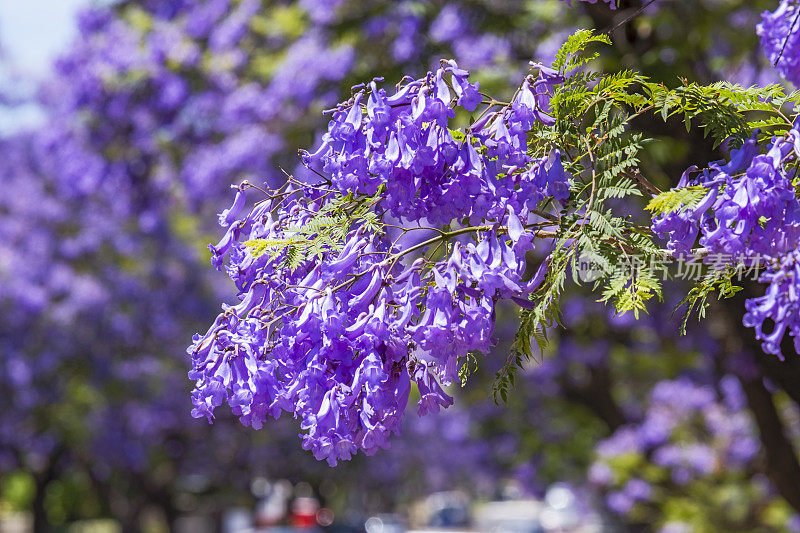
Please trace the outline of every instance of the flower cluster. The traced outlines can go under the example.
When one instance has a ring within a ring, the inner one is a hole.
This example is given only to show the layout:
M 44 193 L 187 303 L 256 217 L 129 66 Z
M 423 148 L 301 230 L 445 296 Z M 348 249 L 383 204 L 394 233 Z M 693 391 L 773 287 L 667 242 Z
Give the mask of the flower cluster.
M 43 100 L 56 120 L 44 141 L 48 150 L 72 159 L 60 168 L 63 189 L 70 194 L 87 194 L 100 188 L 125 188 L 148 180 L 153 193 L 147 201 L 158 206 L 176 192 L 193 206 L 206 202 L 212 189 L 221 193 L 231 182 L 255 175 L 277 178 L 275 159 L 283 149 L 283 138 L 275 133 L 297 127 L 299 109 L 336 102 L 325 88 L 340 81 L 353 64 L 352 46 L 332 46 L 316 27 L 295 40 L 282 33 L 273 37 L 271 49 L 283 52 L 267 75 L 255 70 L 245 42 L 258 38 L 250 22 L 263 8 L 261 0 L 248 0 L 233 4 L 227 0 L 208 1 L 163 2 L 146 6 L 100 6 L 85 10 L 79 20 L 81 38 L 55 65 L 55 76 L 43 86 Z M 142 205 L 126 206 L 120 197 L 119 206 L 134 211 Z
M 795 0 L 781 0 L 779 7 L 773 12 L 767 11 L 763 13 L 761 22 L 757 25 L 757 33 L 761 39 L 762 48 L 771 62 L 775 64 L 778 70 L 783 77 L 796 85 L 800 82 L 800 35 L 800 6 Z
M 276 163 L 287 160 L 285 147 L 322 126 L 318 115 L 305 110 L 332 105 L 355 78 L 370 79 L 374 68 L 413 73 L 430 62 L 431 50 L 452 52 L 463 67 L 492 66 L 492 81 L 516 75 L 502 60 L 524 55 L 548 56 L 564 31 L 563 10 L 542 10 L 509 3 L 321 0 L 292 2 L 209 0 L 143 0 L 93 8 L 82 14 L 80 39 L 61 58 L 42 95 L 51 120 L 33 138 L 0 143 L 4 194 L 0 201 L 0 302 L 6 319 L 0 329 L 0 380 L 8 406 L 0 420 L 0 474 L 27 466 L 38 475 L 60 448 L 70 448 L 58 465 L 84 470 L 114 499 L 170 506 L 186 480 L 233 479 L 246 486 L 254 465 L 268 465 L 270 477 L 297 476 L 304 466 L 282 460 L 280 440 L 297 436 L 290 416 L 256 437 L 218 421 L 214 431 L 186 420 L 185 372 L 175 344 L 217 308 L 216 298 L 200 298 L 212 287 L 184 233 L 193 215 L 182 210 L 184 203 L 217 202 L 220 190 L 246 176 L 277 181 Z M 373 447 L 413 397 L 422 413 L 438 409 L 450 401 L 441 386 L 458 374 L 447 367 L 466 350 L 491 344 L 496 300 L 510 295 L 525 305 L 524 295 L 535 285 L 519 274 L 534 219 L 528 210 L 538 198 L 564 197 L 566 185 L 557 152 L 538 160 L 523 152 L 525 116 L 548 124 L 547 97 L 560 74 L 544 70 L 539 78 L 530 78 L 516 102 L 467 132 L 449 131 L 479 96 L 451 68 L 443 76 L 456 117 L 446 113 L 448 133 L 438 123 L 435 83 L 426 79 L 421 116 L 406 116 L 420 90 L 389 105 L 390 120 L 408 121 L 394 158 L 391 138 L 364 126 L 367 174 L 354 172 L 351 180 L 335 165 L 361 162 L 337 132 L 333 150 L 310 164 L 320 172 L 333 164 L 337 190 L 355 191 L 355 202 L 335 210 L 351 211 L 374 186 L 378 208 L 394 209 L 414 230 L 398 230 L 385 218 L 382 237 L 366 238 L 375 229 L 360 217 L 320 255 L 327 272 L 315 279 L 305 253 L 310 234 L 295 231 L 331 215 L 327 183 L 311 184 L 248 211 L 254 189 L 243 187 L 219 221 L 230 234 L 215 248 L 214 263 L 228 270 L 248 302 L 224 310 L 214 362 L 197 373 L 210 401 L 197 403 L 199 415 L 226 401 L 248 422 L 276 391 L 275 409 L 301 413 L 310 435 L 306 443 L 321 456 L 350 440 Z M 565 442 L 584 442 L 585 418 L 544 409 L 556 397 L 572 396 L 558 385 L 581 386 L 613 351 L 594 334 L 586 344 L 564 339 L 521 394 L 541 395 L 539 404 L 524 406 L 523 417 L 505 417 L 519 440 L 495 430 L 501 414 L 494 406 L 449 411 L 446 417 L 411 418 L 370 484 L 361 477 L 350 485 L 399 493 L 411 465 L 421 477 L 437 477 L 439 488 L 453 487 L 452 477 L 465 470 L 471 486 L 491 455 L 514 462 L 529 482 L 533 477 L 519 461 L 533 437 L 547 439 L 561 451 Z M 770 264 L 774 292 L 753 301 L 754 316 L 792 317 L 795 273 L 792 251 Z M 673 46 L 682 33 L 659 44 L 666 63 L 681 71 L 687 64 L 714 67 L 689 47 Z M 270 333 L 272 319 L 258 314 L 273 301 L 256 292 L 272 274 L 288 281 L 263 291 L 282 295 L 274 310 L 297 328 Z M 482 171 L 437 177 L 436 170 L 453 169 L 468 134 Z M 728 49 L 749 50 L 751 42 L 740 38 L 744 24 L 730 25 L 717 37 L 732 65 Z M 613 501 L 644 501 L 655 486 L 633 478 Z M 475 412 L 480 410 L 493 439 L 469 444 L 466 434 L 475 432 Z M 450 200 L 465 202 L 461 187 L 476 187 L 482 205 L 452 208 Z M 241 243 L 250 239 L 273 239 L 274 258 Z M 713 0 L 703 2 L 703 17 L 712 20 L 729 7 Z M 565 319 L 575 321 L 588 306 L 585 299 L 565 307 Z M 371 88 L 361 95 L 363 125 L 370 120 Z M 435 123 L 442 135 L 427 153 L 428 122 Z M 666 27 L 682 11 L 669 8 L 656 21 Z M 426 241 L 431 243 L 397 259 L 396 268 L 382 262 Z M 641 379 L 618 379 L 621 397 Z M 352 103 L 332 118 L 346 128 Z M 562 454 L 552 453 L 560 477 L 566 477 Z M 645 341 L 642 352 L 656 351 L 651 335 Z M 776 184 L 758 183 L 754 197 Z M 436 442 L 435 451 L 415 445 L 422 441 Z M 420 283 L 418 294 L 404 284 Z M 284 343 L 273 356 L 272 342 Z
M 205 336 L 196 335 L 189 351 L 193 359 L 193 416 L 213 418 L 214 409 L 226 401 L 245 425 L 260 427 L 266 416 L 287 411 L 302 419 L 304 447 L 332 465 L 361 449 L 370 454 L 387 445 L 389 435 L 397 432 L 413 385 L 419 395 L 418 412 L 421 416 L 452 404 L 452 399 L 441 387 L 455 382 L 468 354 L 491 349 L 496 300 L 512 298 L 524 305 L 547 271 L 544 264 L 531 279 L 524 279 L 526 256 L 539 229 L 550 222 L 535 222 L 537 206 L 544 198 L 562 202 L 568 194 L 568 179 L 558 152 L 537 159 L 528 154 L 526 133 L 538 123 L 551 123 L 548 104 L 550 90 L 563 79 L 554 70 L 538 65 L 540 75 L 527 77 L 511 103 L 498 107 L 490 100 L 479 119 L 464 131 L 452 130 L 457 112 L 473 112 L 484 99 L 466 73 L 450 60 L 425 77 L 407 82 L 390 95 L 375 82 L 356 88 L 352 99 L 333 110 L 333 119 L 318 151 L 303 154 L 305 163 L 326 180 L 312 184 L 293 179 L 246 212 L 247 182 L 239 186 L 233 205 L 219 216 L 227 234 L 212 250 L 214 264 L 227 270 L 241 292 L 241 303 L 224 309 Z
M 62 186 L 67 194 L 86 194 L 103 186 L 111 190 L 150 179 L 154 194 L 147 201 L 155 204 L 176 195 L 193 208 L 213 207 L 229 184 L 256 176 L 276 185 L 283 178 L 277 168 L 289 161 L 294 151 L 287 139 L 306 138 L 325 125 L 318 114 L 304 112 L 336 104 L 342 81 L 352 76 L 371 77 L 376 64 L 388 68 L 384 60 L 376 61 L 376 49 L 391 48 L 395 65 L 407 72 L 418 73 L 421 58 L 431 53 L 426 46 L 447 50 L 474 68 L 494 66 L 515 54 L 509 39 L 487 32 L 481 12 L 452 5 L 421 10 L 415 1 L 375 1 L 366 9 L 361 3 L 341 0 L 328 2 L 307 0 L 293 5 L 265 0 L 167 0 L 163 2 L 125 3 L 92 7 L 82 12 L 79 22 L 80 38 L 55 64 L 55 75 L 43 85 L 42 96 L 51 115 L 60 117 L 46 137 L 47 149 L 70 158 L 70 164 L 61 165 Z M 435 43 L 419 38 L 434 26 L 438 28 Z M 347 21 L 355 17 L 364 22 L 363 36 Z M 508 16 L 505 11 L 490 7 L 485 15 Z M 361 61 L 355 62 L 355 49 L 360 49 Z
M 765 262 L 766 271 L 760 280 L 770 285 L 766 296 L 748 301 L 745 324 L 755 328 L 766 352 L 782 357 L 780 343 L 786 331 L 796 338 L 800 332 L 800 317 L 796 293 L 795 258 L 798 252 L 797 243 L 800 236 L 800 206 L 793 181 L 796 176 L 795 163 L 800 152 L 800 132 L 797 125 L 785 135 L 773 139 L 766 153 L 761 153 L 755 139 L 748 140 L 741 148 L 731 150 L 731 160 L 712 163 L 709 168 L 701 171 L 693 166 L 685 172 L 676 189 L 694 188 L 704 194 L 697 202 L 658 216 L 653 221 L 653 230 L 668 241 L 668 248 L 676 254 L 688 254 L 699 238 L 699 243 L 709 255 L 721 254 L 748 266 L 754 262 Z M 767 318 L 775 323 L 773 331 L 767 335 L 761 327 Z
M 537 121 L 552 125 L 553 119 L 547 113 L 553 87 L 564 80 L 555 70 L 537 64 L 539 77 L 527 76 L 511 105 L 494 111 L 491 106 L 457 140 L 449 129 L 458 107 L 472 113 L 483 100 L 477 86 L 467 82 L 468 73 L 451 61 L 434 73 L 409 83 L 390 96 L 373 81 L 336 110 L 320 147 L 313 153 L 303 152 L 304 164 L 329 176 L 340 193 L 373 194 L 382 183 L 387 188 L 385 205 L 394 217 L 413 222 L 426 220 L 434 224 L 443 224 L 468 217 L 472 225 L 484 219 L 502 219 L 510 208 L 513 217 L 524 219 L 545 196 L 563 200 L 569 194 L 559 153 L 555 151 L 549 160 L 534 159 L 527 154 L 527 133 Z
M 96 342 L 97 334 L 76 328 L 57 334 L 34 321 L 11 327 L 1 335 L 8 356 L 3 364 L 15 412 L 6 440 L 26 449 L 35 449 L 22 425 L 38 430 L 24 413 L 57 403 L 65 394 L 47 382 L 63 368 L 58 362 L 88 359 L 88 354 L 141 353 L 147 372 L 139 371 L 138 361 L 94 363 L 100 384 L 109 379 L 106 364 L 113 365 L 115 378 L 130 385 L 119 403 L 92 417 L 92 424 L 107 430 L 97 434 L 97 441 L 114 441 L 119 446 L 99 446 L 98 465 L 111 458 L 126 471 L 147 469 L 148 446 L 182 430 L 185 392 L 179 384 L 186 376 L 172 366 L 181 363 L 163 354 L 178 354 L 168 341 L 188 336 L 183 327 L 197 328 L 196 315 L 209 316 L 216 304 L 196 305 L 196 299 L 214 284 L 193 281 L 203 270 L 174 264 L 173 257 L 190 262 L 197 256 L 170 235 L 170 224 L 186 222 L 188 215 L 175 206 L 215 203 L 230 182 L 255 175 L 273 182 L 278 181 L 277 160 L 285 157 L 284 140 L 300 133 L 306 137 L 324 124 L 317 116 L 301 111 L 335 104 L 338 83 L 352 72 L 355 43 L 344 44 L 323 21 L 313 21 L 298 36 L 282 26 L 265 36 L 255 23 L 270 24 L 273 13 L 291 14 L 297 24 L 305 24 L 302 10 L 269 9 L 271 1 L 173 0 L 94 7 L 83 12 L 79 22 L 81 37 L 56 63 L 54 75 L 43 87 L 43 103 L 52 119 L 32 142 L 48 186 L 68 197 L 87 197 L 85 211 L 65 209 L 78 231 L 59 235 L 46 224 L 36 224 L 48 206 L 41 194 L 8 195 L 15 208 L 3 224 L 12 246 L 33 251 L 23 260 L 10 255 L 10 262 L 31 266 L 24 273 L 38 278 L 24 283 L 8 282 L 2 298 L 11 305 L 51 309 L 61 322 L 79 321 L 75 307 L 85 302 L 93 312 L 104 308 L 106 341 Z M 139 280 L 112 266 L 104 265 L 107 276 L 78 275 L 48 254 L 51 247 L 60 247 L 76 262 L 96 257 L 97 249 L 115 249 L 143 274 Z M 31 345 L 46 336 L 62 339 L 57 345 L 76 348 L 63 354 Z M 170 382 L 162 388 L 178 395 L 165 397 L 152 385 L 145 394 L 135 388 L 155 377 Z M 19 211 L 27 198 L 35 198 L 35 219 Z M 148 290 L 147 285 L 169 287 L 170 294 Z M 146 254 L 156 246 L 161 262 Z M 401 3 L 390 2 L 391 10 L 402 10 Z M 475 36 L 483 30 L 466 23 Z M 160 401 L 144 407 L 155 393 Z M 98 305 L 97 301 L 113 301 L 114 306 Z M 16 164 L 7 168 L 23 176 Z M 385 11 L 377 2 L 371 9 Z M 119 413 L 133 413 L 128 420 Z
M 211 279 L 198 267 L 199 255 L 167 229 L 166 221 L 143 211 L 131 213 L 117 209 L 120 197 L 145 197 L 154 191 L 147 187 L 114 189 L 110 196 L 101 188 L 88 198 L 75 199 L 58 193 L 62 175 L 54 170 L 64 153 L 42 151 L 41 139 L 50 129 L 0 139 L 4 162 L 0 174 L 6 193 L 0 203 L 0 309 L 7 317 L 0 329 L 0 385 L 5 392 L 5 409 L 0 418 L 0 471 L 46 463 L 49 457 L 63 453 L 62 463 L 72 465 L 77 456 L 92 452 L 91 474 L 103 477 L 115 472 L 148 471 L 152 442 L 166 443 L 185 428 L 185 377 L 178 354 L 183 347 L 173 345 L 215 307 L 216 296 L 210 296 Z M 151 231 L 145 234 L 129 231 L 139 216 L 149 216 Z M 70 431 L 80 431 L 81 439 L 69 439 Z M 81 395 L 74 393 L 79 382 Z
M 723 397 L 718 398 L 714 387 L 697 383 L 687 378 L 658 382 L 653 389 L 643 418 L 639 423 L 622 427 L 609 438 L 601 442 L 596 449 L 598 458 L 589 471 L 589 478 L 592 483 L 607 490 L 607 504 L 612 511 L 624 515 L 630 513 L 637 504 L 647 504 L 665 496 L 658 493 L 673 485 L 684 487 L 695 481 L 707 478 L 721 478 L 736 471 L 744 472 L 751 466 L 760 449 L 752 423 L 746 411 L 744 393 L 736 378 L 727 375 L 719 382 Z M 645 457 L 650 458 L 648 468 L 643 468 Z
M 800 354 L 800 250 L 795 249 L 784 256 L 772 258 L 765 271 L 760 278 L 760 282 L 769 284 L 764 296 L 750 299 L 746 303 L 746 313 L 744 317 L 744 324 L 755 329 L 757 339 L 761 340 L 764 351 L 782 358 L 781 343 L 787 331 L 794 340 L 795 351 Z M 769 333 L 764 331 L 764 326 L 767 319 L 773 323 L 773 329 Z

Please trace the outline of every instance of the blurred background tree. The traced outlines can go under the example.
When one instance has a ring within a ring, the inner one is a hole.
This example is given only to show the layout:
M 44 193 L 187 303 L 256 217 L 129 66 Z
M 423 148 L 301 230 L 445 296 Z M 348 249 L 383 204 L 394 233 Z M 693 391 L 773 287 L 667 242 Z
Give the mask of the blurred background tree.
M 86 7 L 77 20 L 79 35 L 57 61 L 37 92 L 36 102 L 46 117 L 40 126 L 4 136 L 0 144 L 3 194 L 0 198 L 0 306 L 0 381 L 5 398 L 0 416 L 0 499 L 6 507 L 32 512 L 36 532 L 89 517 L 115 517 L 126 531 L 141 530 L 153 509 L 172 528 L 181 515 L 200 512 L 217 516 L 227 507 L 252 504 L 251 482 L 258 477 L 309 482 L 335 511 L 368 513 L 395 509 L 429 492 L 458 487 L 484 500 L 500 495 L 504 486 L 539 497 L 550 483 L 565 482 L 597 498 L 597 505 L 615 516 L 618 529 L 678 531 L 800 531 L 800 471 L 795 447 L 800 437 L 800 362 L 777 363 L 761 353 L 734 306 L 720 305 L 712 320 L 679 339 L 670 301 L 641 321 L 612 316 L 577 293 L 553 349 L 521 375 L 505 406 L 492 403 L 492 383 L 515 327 L 511 309 L 500 325 L 501 340 L 451 409 L 442 414 L 407 421 L 405 434 L 387 451 L 330 469 L 299 449 L 296 425 L 284 420 L 255 433 L 228 419 L 211 426 L 191 418 L 185 344 L 233 293 L 208 266 L 205 246 L 217 233 L 207 222 L 228 203 L 228 188 L 244 179 L 278 185 L 287 171 L 301 173 L 295 150 L 314 145 L 326 121 L 322 111 L 348 96 L 352 85 L 383 75 L 390 83 L 407 74 L 419 75 L 449 56 L 471 70 L 487 92 L 501 95 L 520 80 L 530 59 L 549 61 L 564 38 L 575 28 L 616 29 L 600 61 L 607 72 L 631 67 L 658 81 L 725 79 L 745 84 L 778 80 L 759 49 L 755 27 L 763 10 L 776 8 L 774 0 L 658 0 L 627 23 L 642 3 L 623 0 L 617 11 L 600 4 L 530 1 L 141 0 Z M 698 132 L 687 133 L 683 124 L 643 121 L 638 126 L 658 136 L 644 162 L 654 183 L 668 188 L 689 164 L 714 160 L 721 156 Z M 1 105 L 18 105 L 8 90 Z

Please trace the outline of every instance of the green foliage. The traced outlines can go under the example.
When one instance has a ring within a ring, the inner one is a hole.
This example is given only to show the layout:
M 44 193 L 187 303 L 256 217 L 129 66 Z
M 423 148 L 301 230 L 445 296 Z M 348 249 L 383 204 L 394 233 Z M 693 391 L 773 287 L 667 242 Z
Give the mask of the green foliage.
M 571 202 L 561 224 L 561 238 L 557 243 L 572 269 L 575 279 L 577 259 L 586 254 L 596 257 L 608 266 L 626 264 L 630 255 L 639 254 L 645 261 L 659 252 L 649 236 L 641 232 L 628 217 L 620 216 L 606 203 L 611 200 L 644 195 L 634 175 L 638 172 L 641 151 L 650 140 L 632 130 L 631 121 L 655 106 L 642 90 L 648 83 L 646 79 L 634 72 L 626 70 L 608 76 L 578 73 L 567 79 L 557 91 L 551 102 L 558 121 L 547 142 L 554 142 L 568 157 L 567 168 L 574 177 Z M 621 268 L 610 268 L 599 282 L 606 281 L 602 299 L 612 301 L 620 312 L 632 311 L 636 313 L 644 309 L 644 301 L 661 293 L 659 281 L 646 274 L 631 275 Z M 581 53 L 580 47 L 596 41 L 580 31 L 573 40 L 569 40 L 559 55 L 565 57 Z M 533 312 L 545 328 L 548 315 L 542 312 Z M 543 305 L 549 309 L 553 304 L 549 302 Z
M 466 386 L 469 376 L 478 370 L 478 361 L 476 355 L 473 353 L 468 353 L 460 363 L 459 372 L 459 377 L 462 387 Z
M 565 77 L 550 99 L 550 113 L 555 117 L 555 125 L 537 124 L 528 136 L 528 150 L 532 157 L 548 157 L 557 149 L 571 178 L 569 199 L 562 205 L 541 205 L 542 211 L 556 214 L 548 221 L 555 236 L 548 256 L 549 266 L 544 282 L 531 297 L 531 307 L 520 310 L 520 324 L 505 365 L 495 375 L 494 398 L 505 402 L 518 370 L 535 357 L 534 350 L 543 351 L 548 343 L 548 330 L 560 324 L 559 302 L 570 272 L 575 282 L 588 281 L 601 301 L 613 305 L 617 313 L 631 312 L 637 318 L 651 299 L 662 299 L 663 265 L 668 253 L 655 245 L 649 225 L 641 226 L 629 212 L 620 213 L 620 199 L 639 205 L 647 217 L 686 210 L 698 204 L 709 191 L 702 187 L 686 187 L 662 192 L 648 181 L 641 166 L 648 146 L 654 140 L 643 134 L 634 121 L 646 116 L 660 116 L 667 121 L 681 118 L 688 131 L 694 122 L 712 137 L 715 146 L 729 139 L 734 146 L 742 144 L 759 127 L 769 136 L 792 127 L 783 109 L 790 106 L 798 107 L 800 93 L 787 93 L 779 86 L 745 88 L 725 82 L 705 85 L 685 83 L 673 90 L 629 69 L 606 75 L 586 67 L 600 57 L 588 49 L 597 44 L 610 44 L 608 36 L 584 29 L 570 36 L 556 55 L 554 66 Z M 273 254 L 289 269 L 340 250 L 349 232 L 358 225 L 373 233 L 385 230 L 376 212 L 384 193 L 383 188 L 371 197 L 334 196 L 301 227 L 286 228 L 281 239 L 247 241 L 251 255 Z M 729 296 L 737 292 L 730 275 L 714 271 L 693 288 L 683 303 L 703 316 L 710 293 Z M 480 230 L 465 223 L 462 228 L 443 227 L 440 241 L 428 254 L 437 254 L 450 237 Z M 581 264 L 587 256 L 603 267 L 589 279 L 581 280 Z M 460 378 L 463 384 L 478 364 L 474 354 L 462 361 Z M 450 130 L 454 140 L 463 141 L 467 138 L 463 130 Z M 475 148 L 481 152 L 486 148 L 477 144 Z
M 778 85 L 763 87 L 754 86 L 747 88 L 726 82 L 719 82 L 704 86 L 694 83 L 686 83 L 681 87 L 669 91 L 662 85 L 648 85 L 647 89 L 653 102 L 659 109 L 664 120 L 676 115 L 682 115 L 688 132 L 693 121 L 697 121 L 704 130 L 705 135 L 712 135 L 715 147 L 729 138 L 733 146 L 739 146 L 749 137 L 756 128 L 768 128 L 767 137 L 784 133 L 791 128 L 791 121 L 781 110 L 788 104 L 794 104 L 795 110 L 800 100 L 800 93 L 796 92 L 786 94 L 784 88 Z
M 533 296 L 538 305 L 533 309 L 521 308 L 519 315 L 519 326 L 505 364 L 497 371 L 493 386 L 493 395 L 495 403 L 499 403 L 498 398 L 506 403 L 509 389 L 514 387 L 516 373 L 529 361 L 534 358 L 534 342 L 539 351 L 543 352 L 548 343 L 547 330 L 555 325 L 560 325 L 559 315 L 560 309 L 558 304 L 560 295 L 564 288 L 567 276 L 567 270 L 570 258 L 557 250 L 550 257 L 549 270 L 545 282 L 540 290 Z
M 709 297 L 718 292 L 718 299 L 729 298 L 733 296 L 744 288 L 733 283 L 733 279 L 739 273 L 741 268 L 730 267 L 724 270 L 711 270 L 688 292 L 686 297 L 681 301 L 676 309 L 685 306 L 685 313 L 680 328 L 681 335 L 685 334 L 689 318 L 696 312 L 699 319 L 705 318 L 707 310 L 710 304 Z
M 381 201 L 384 190 L 382 185 L 373 196 L 356 197 L 351 193 L 345 196 L 336 197 L 318 210 L 310 220 L 302 226 L 290 227 L 283 232 L 287 237 L 280 239 L 253 239 L 244 243 L 252 256 L 256 258 L 268 252 L 275 258 L 283 253 L 282 266 L 293 270 L 310 259 L 320 259 L 327 254 L 340 251 L 347 236 L 353 227 L 360 226 L 369 232 L 383 232 L 383 224 L 375 211 L 375 206 Z
M 622 71 L 609 76 L 574 70 L 595 58 L 597 54 L 585 54 L 586 46 L 595 43 L 607 43 L 607 37 L 588 31 L 579 31 L 568 39 L 557 55 L 555 66 L 570 74 L 551 99 L 551 107 L 557 121 L 554 126 L 540 129 L 530 141 L 530 153 L 545 155 L 557 147 L 564 156 L 566 167 L 573 177 L 570 200 L 561 213 L 557 239 L 550 257 L 549 271 L 543 286 L 533 296 L 534 308 L 520 310 L 520 326 L 507 361 L 495 377 L 494 398 L 505 401 L 517 370 L 533 357 L 534 346 L 542 351 L 548 343 L 547 330 L 559 324 L 559 301 L 570 270 L 574 280 L 578 281 L 578 264 L 582 257 L 589 256 L 610 267 L 595 282 L 595 289 L 603 286 L 602 299 L 613 303 L 619 313 L 630 311 L 637 314 L 645 309 L 645 301 L 661 294 L 660 281 L 645 272 L 634 274 L 613 265 L 626 265 L 624 258 L 640 253 L 645 260 L 659 253 L 652 240 L 626 217 L 617 215 L 606 203 L 611 200 L 644 195 L 633 175 L 640 162 L 639 154 L 650 139 L 632 131 L 631 121 L 654 106 L 642 89 L 648 80 L 632 71 Z
M 304 17 L 304 13 L 301 7 L 297 5 L 293 5 L 283 6 L 273 6 L 269 11 L 265 10 L 262 14 L 258 14 L 250 19 L 249 24 L 252 31 L 257 34 L 266 38 L 288 38 L 295 39 L 301 36 L 307 30 L 308 22 Z
M 655 215 L 665 215 L 674 212 L 682 212 L 695 206 L 707 195 L 709 189 L 699 186 L 690 186 L 666 191 L 652 198 L 645 208 L 646 210 L 650 211 Z
M 568 72 L 597 58 L 598 53 L 586 54 L 586 48 L 593 43 L 598 43 L 611 44 L 610 37 L 604 34 L 597 34 L 592 30 L 580 30 L 570 36 L 562 47 L 557 52 L 553 67 L 562 71 Z
M 656 296 L 661 300 L 662 294 L 661 281 L 654 274 L 653 270 L 647 265 L 640 265 L 637 258 L 630 258 L 628 264 L 618 267 L 610 278 L 602 293 L 601 301 L 611 301 L 619 313 L 632 312 L 637 319 L 640 312 L 646 311 L 646 301 Z
M 781 86 L 743 87 L 725 82 L 703 85 L 685 82 L 675 90 L 651 81 L 635 72 L 626 69 L 608 76 L 582 68 L 599 56 L 586 50 L 591 44 L 608 43 L 608 37 L 583 29 L 570 36 L 557 54 L 554 66 L 567 75 L 551 99 L 551 109 L 556 119 L 555 126 L 538 128 L 530 140 L 530 153 L 546 155 L 556 148 L 564 155 L 566 167 L 573 177 L 570 200 L 559 216 L 558 238 L 550 258 L 550 270 L 543 286 L 534 296 L 534 309 L 520 311 L 520 327 L 507 365 L 496 376 L 495 395 L 502 398 L 509 385 L 513 385 L 514 371 L 532 357 L 534 342 L 541 350 L 547 343 L 547 329 L 558 323 L 558 303 L 569 269 L 578 282 L 578 261 L 587 255 L 607 266 L 593 282 L 603 301 L 613 303 L 618 313 L 646 311 L 646 301 L 662 295 L 661 280 L 649 266 L 663 264 L 665 253 L 656 246 L 648 228 L 637 227 L 628 216 L 619 215 L 609 200 L 654 195 L 643 209 L 657 215 L 689 209 L 701 201 L 709 191 L 702 187 L 686 187 L 663 192 L 651 185 L 644 186 L 639 166 L 644 147 L 653 140 L 635 131 L 632 122 L 639 116 L 652 112 L 669 121 L 673 116 L 682 118 L 688 131 L 694 121 L 713 137 L 715 146 L 729 139 L 735 147 L 751 136 L 756 128 L 764 130 L 763 135 L 779 134 L 791 127 L 792 122 L 783 111 L 787 106 L 799 111 L 800 92 L 786 93 Z M 729 297 L 738 290 L 727 275 L 712 273 L 690 292 L 684 303 L 703 314 L 709 293 L 718 291 L 721 297 Z
M 0 502 L 6 502 L 14 511 L 21 511 L 29 508 L 34 498 L 36 489 L 34 477 L 27 472 L 20 470 L 7 473 L 0 481 Z
M 569 201 L 559 213 L 557 237 L 550 258 L 550 269 L 543 286 L 533 295 L 534 307 L 520 311 L 520 326 L 506 364 L 495 376 L 495 398 L 506 399 L 508 388 L 513 386 L 515 372 L 533 357 L 534 345 L 541 350 L 547 345 L 547 330 L 558 324 L 559 301 L 569 270 L 579 283 L 579 262 L 586 256 L 605 266 L 592 281 L 601 301 L 612 304 L 618 313 L 632 312 L 636 316 L 645 311 L 649 299 L 661 298 L 664 261 L 668 254 L 654 244 L 649 227 L 638 227 L 629 215 L 619 214 L 617 200 L 625 198 L 652 197 L 642 208 L 655 216 L 686 210 L 698 204 L 709 191 L 702 187 L 687 187 L 661 192 L 644 178 L 640 167 L 644 147 L 653 140 L 636 131 L 632 121 L 652 112 L 666 121 L 681 117 L 687 130 L 695 123 L 713 138 L 714 147 L 727 140 L 738 147 L 760 127 L 762 137 L 786 132 L 793 123 L 783 111 L 788 107 L 798 108 L 800 93 L 787 93 L 781 86 L 745 87 L 723 82 L 704 85 L 686 83 L 672 90 L 627 69 L 608 76 L 583 68 L 599 56 L 586 50 L 590 45 L 609 42 L 606 36 L 583 30 L 571 36 L 558 52 L 554 66 L 565 74 L 565 80 L 556 90 L 549 104 L 557 122 L 552 126 L 538 126 L 529 139 L 530 154 L 543 156 L 557 149 L 562 153 L 566 168 L 573 177 Z M 703 317 L 710 293 L 717 292 L 721 298 L 733 295 L 739 288 L 731 282 L 735 270 L 711 272 L 692 289 L 684 302 L 690 313 L 696 311 Z

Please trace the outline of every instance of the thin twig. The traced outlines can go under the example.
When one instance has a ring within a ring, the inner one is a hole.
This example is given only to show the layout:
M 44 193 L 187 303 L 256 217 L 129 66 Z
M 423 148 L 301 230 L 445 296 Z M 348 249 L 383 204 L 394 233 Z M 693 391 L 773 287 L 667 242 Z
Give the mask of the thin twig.
M 662 191 L 645 177 L 638 169 L 636 169 L 628 174 L 640 189 L 647 194 L 651 196 L 655 196 L 660 195 Z
M 654 0 L 649 0 L 649 1 L 632 14 L 620 22 L 618 23 L 605 33 L 608 35 L 610 35 L 622 26 L 629 22 L 633 19 L 637 17 L 648 7 L 656 1 Z
M 794 18 L 789 32 L 783 42 L 782 47 L 778 55 L 773 64 L 773 66 L 777 66 L 784 52 L 789 40 L 795 31 L 799 19 L 800 21 L 800 7 L 794 17 Z

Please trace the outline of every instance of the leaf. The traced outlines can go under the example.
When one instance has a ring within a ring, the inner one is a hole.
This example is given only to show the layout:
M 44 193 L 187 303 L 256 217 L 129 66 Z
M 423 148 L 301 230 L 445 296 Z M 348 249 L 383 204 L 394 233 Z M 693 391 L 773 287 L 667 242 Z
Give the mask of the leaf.
M 292 240 L 288 239 L 254 239 L 243 242 L 244 244 L 249 250 L 251 255 L 256 259 L 271 249 L 276 252 L 292 244 L 294 244 Z
M 685 305 L 686 310 L 683 316 L 679 330 L 680 335 L 685 335 L 688 322 L 694 312 L 699 319 L 704 318 L 709 304 L 708 299 L 714 292 L 718 292 L 718 299 L 729 298 L 744 288 L 732 283 L 733 278 L 740 270 L 736 267 L 729 267 L 724 270 L 713 270 L 709 272 L 689 291 L 684 299 L 676 307 L 674 311 Z
M 611 44 L 610 37 L 604 34 L 597 34 L 592 30 L 578 30 L 568 38 L 559 50 L 553 63 L 554 68 L 567 72 L 580 65 L 593 59 L 595 55 L 584 56 L 586 48 L 593 43 L 598 43 Z
M 682 212 L 695 206 L 708 194 L 709 190 L 701 186 L 691 186 L 689 187 L 677 188 L 666 191 L 652 198 L 645 208 L 646 210 L 650 211 L 655 215 L 663 215 L 678 211 Z

